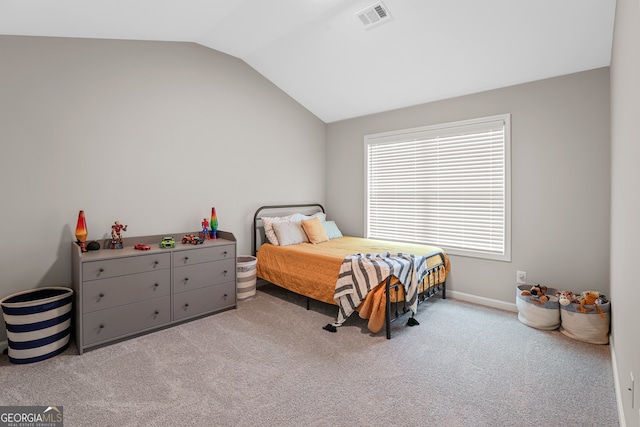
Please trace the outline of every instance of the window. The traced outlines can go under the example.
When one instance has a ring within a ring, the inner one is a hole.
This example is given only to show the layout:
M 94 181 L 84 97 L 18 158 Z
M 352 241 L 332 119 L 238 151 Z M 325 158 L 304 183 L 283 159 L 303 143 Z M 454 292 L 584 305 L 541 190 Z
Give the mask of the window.
M 510 114 L 491 117 L 365 136 L 366 164 L 366 236 L 370 238 L 411 242 L 440 246 L 451 254 L 510 261 Z

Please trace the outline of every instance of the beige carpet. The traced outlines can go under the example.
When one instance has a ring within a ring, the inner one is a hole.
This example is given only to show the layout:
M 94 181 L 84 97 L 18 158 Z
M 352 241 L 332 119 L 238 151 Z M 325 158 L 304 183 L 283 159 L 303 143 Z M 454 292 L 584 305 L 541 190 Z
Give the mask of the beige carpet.
M 371 337 L 363 321 L 354 316 L 334 334 L 321 329 L 335 318 L 336 308 L 315 302 L 307 312 L 304 299 L 270 285 L 261 288 L 254 299 L 240 302 L 239 308 L 78 355 L 73 347 L 64 354 L 33 365 L 10 365 L 6 356 L 0 357 L 0 405 L 63 405 L 66 426 L 377 426 L 381 425 L 462 426 L 618 426 L 618 420 L 609 347 L 576 342 L 555 331 L 540 331 L 521 324 L 515 314 L 449 299 L 436 299 L 420 306 L 417 318 L 422 325 L 408 329 L 402 321 L 394 323 L 393 339 L 385 340 L 383 332 Z

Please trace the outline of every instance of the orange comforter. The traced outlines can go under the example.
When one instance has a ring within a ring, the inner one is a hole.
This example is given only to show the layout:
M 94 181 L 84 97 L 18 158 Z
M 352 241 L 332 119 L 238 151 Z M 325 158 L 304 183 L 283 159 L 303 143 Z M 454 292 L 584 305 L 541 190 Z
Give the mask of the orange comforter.
M 306 243 L 288 246 L 276 246 L 269 244 L 263 244 L 258 251 L 257 276 L 272 283 L 302 295 L 331 304 L 338 305 L 334 299 L 335 287 L 342 262 L 346 256 L 360 253 L 369 254 L 389 252 L 419 255 L 427 255 L 436 251 L 444 251 L 437 247 L 405 243 L 383 241 L 353 237 L 342 237 L 318 244 Z M 367 297 L 360 307 L 359 311 L 361 317 L 370 319 L 369 328 L 372 332 L 378 332 L 384 323 L 380 321 L 380 315 L 384 320 L 384 304 L 379 301 L 384 301 L 384 287 L 377 286 Z M 428 261 L 430 267 L 441 262 L 440 256 L 432 256 Z M 450 263 L 445 253 L 445 271 L 441 283 L 450 269 Z

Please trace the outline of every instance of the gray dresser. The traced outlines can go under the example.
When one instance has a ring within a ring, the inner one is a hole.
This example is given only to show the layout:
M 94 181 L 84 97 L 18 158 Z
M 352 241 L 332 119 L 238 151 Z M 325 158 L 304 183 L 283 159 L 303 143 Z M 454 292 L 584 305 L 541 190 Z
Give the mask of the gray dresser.
M 72 243 L 73 285 L 75 300 L 74 322 L 76 343 L 80 355 L 85 350 L 172 325 L 190 319 L 236 307 L 236 238 L 230 233 L 218 230 L 218 238 L 196 245 L 181 243 L 181 237 L 188 233 L 124 238 L 124 249 L 104 249 L 82 253 L 77 244 Z M 171 235 L 177 243 L 175 248 L 160 249 L 159 244 L 162 238 Z M 134 250 L 135 243 L 150 245 L 150 250 Z

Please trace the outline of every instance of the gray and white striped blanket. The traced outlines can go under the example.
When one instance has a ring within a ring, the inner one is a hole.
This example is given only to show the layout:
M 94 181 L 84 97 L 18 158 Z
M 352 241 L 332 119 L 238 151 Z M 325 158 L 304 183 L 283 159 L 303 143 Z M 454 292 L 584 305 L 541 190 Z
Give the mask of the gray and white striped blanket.
M 404 287 L 407 303 L 413 315 L 416 311 L 418 300 L 418 286 L 426 274 L 428 269 L 426 260 L 430 256 L 422 256 L 407 254 L 386 252 L 382 254 L 357 254 L 348 256 L 343 260 L 336 286 L 334 297 L 339 306 L 337 320 L 334 326 L 340 326 L 355 310 L 365 298 L 370 291 L 390 276 L 395 276 Z

